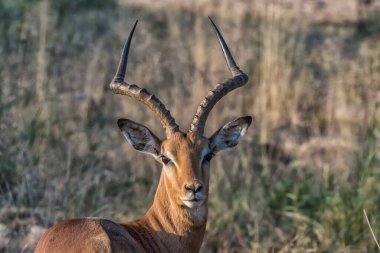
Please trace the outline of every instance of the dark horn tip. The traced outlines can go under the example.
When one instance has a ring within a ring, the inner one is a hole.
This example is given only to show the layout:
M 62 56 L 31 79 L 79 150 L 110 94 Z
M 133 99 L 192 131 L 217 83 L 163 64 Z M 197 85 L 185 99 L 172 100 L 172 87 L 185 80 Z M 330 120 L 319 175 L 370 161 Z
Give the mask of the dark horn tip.
M 138 23 L 138 20 L 136 20 L 134 25 L 130 33 L 132 36 L 133 34 L 135 29 Z
M 132 29 L 129 34 L 128 38 L 125 43 L 124 46 L 122 53 L 122 54 L 119 65 L 117 71 L 113 80 L 113 82 L 117 83 L 121 83 L 124 81 L 128 58 L 129 50 L 131 43 L 132 38 L 136 27 L 138 22 L 138 20 L 136 20 L 134 25 Z
M 213 27 L 217 32 L 218 30 L 218 29 L 216 25 L 210 16 L 208 16 L 209 19 Z

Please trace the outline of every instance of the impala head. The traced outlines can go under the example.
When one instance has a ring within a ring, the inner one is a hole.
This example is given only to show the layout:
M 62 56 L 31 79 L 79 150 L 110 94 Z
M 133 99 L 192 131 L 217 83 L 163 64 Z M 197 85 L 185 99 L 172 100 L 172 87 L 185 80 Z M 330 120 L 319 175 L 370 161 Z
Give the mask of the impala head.
M 219 30 L 210 18 L 211 23 L 214 28 L 229 68 L 233 77 L 217 85 L 200 104 L 194 117 L 189 131 L 185 132 L 180 131 L 174 119 L 158 98 L 134 84 L 128 84 L 124 81 L 128 55 L 132 37 L 137 24 L 136 22 L 124 47 L 118 70 L 110 86 L 114 93 L 132 97 L 148 106 L 158 117 L 166 133 L 166 139 L 162 140 L 155 135 L 145 126 L 127 119 L 118 119 L 118 125 L 126 139 L 136 150 L 151 155 L 164 166 L 162 174 L 164 185 L 168 193 L 168 198 L 177 205 L 189 208 L 195 208 L 201 206 L 207 201 L 209 185 L 210 165 L 211 158 L 220 151 L 236 146 L 251 123 L 251 117 L 247 116 L 239 118 L 224 125 L 210 137 L 204 137 L 204 130 L 208 115 L 216 103 L 229 92 L 244 85 L 248 80 L 247 75 L 241 71 L 235 62 Z

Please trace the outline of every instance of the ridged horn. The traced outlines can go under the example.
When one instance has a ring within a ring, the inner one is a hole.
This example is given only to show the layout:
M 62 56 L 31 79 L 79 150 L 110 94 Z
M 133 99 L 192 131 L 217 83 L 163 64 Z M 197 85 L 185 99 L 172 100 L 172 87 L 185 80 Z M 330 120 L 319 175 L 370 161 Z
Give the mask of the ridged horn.
M 244 85 L 248 82 L 248 77 L 237 65 L 222 35 L 217 27 L 211 18 L 209 16 L 209 19 L 218 39 L 220 45 L 222 49 L 224 57 L 227 63 L 227 65 L 232 74 L 232 77 L 221 83 L 216 85 L 216 87 L 209 92 L 205 98 L 198 107 L 191 124 L 190 131 L 194 132 L 200 135 L 203 135 L 206 121 L 210 112 L 217 102 L 223 97 L 233 90 L 240 87 Z
M 118 68 L 114 78 L 110 84 L 110 88 L 115 94 L 119 94 L 131 97 L 144 104 L 154 112 L 158 117 L 165 131 L 167 138 L 174 133 L 179 131 L 179 126 L 175 123 L 175 119 L 171 116 L 170 111 L 166 109 L 165 105 L 154 95 L 150 93 L 145 89 L 138 86 L 134 84 L 129 84 L 124 81 L 128 59 L 129 51 L 133 34 L 137 25 L 137 20 L 134 25 L 124 46 Z

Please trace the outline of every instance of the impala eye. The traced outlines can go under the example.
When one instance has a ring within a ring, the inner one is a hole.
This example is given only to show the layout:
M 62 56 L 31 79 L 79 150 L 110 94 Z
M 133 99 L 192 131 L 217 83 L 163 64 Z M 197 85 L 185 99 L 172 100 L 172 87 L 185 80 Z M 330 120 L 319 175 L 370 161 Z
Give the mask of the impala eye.
M 160 159 L 162 162 L 163 163 L 166 165 L 170 162 L 171 162 L 171 160 L 165 156 L 161 155 L 163 156 L 160 156 Z
M 208 161 L 207 162 L 211 161 L 211 160 L 214 156 L 215 154 L 211 152 L 209 153 L 204 157 L 204 161 Z

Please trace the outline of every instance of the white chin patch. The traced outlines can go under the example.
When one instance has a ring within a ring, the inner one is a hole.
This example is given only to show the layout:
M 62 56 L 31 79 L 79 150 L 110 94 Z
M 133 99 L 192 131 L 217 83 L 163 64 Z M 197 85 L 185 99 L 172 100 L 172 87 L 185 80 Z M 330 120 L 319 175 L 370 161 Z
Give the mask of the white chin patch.
M 204 200 L 194 201 L 188 201 L 182 200 L 182 201 L 186 207 L 187 206 L 189 208 L 193 208 L 200 207 L 202 204 L 203 206 Z

